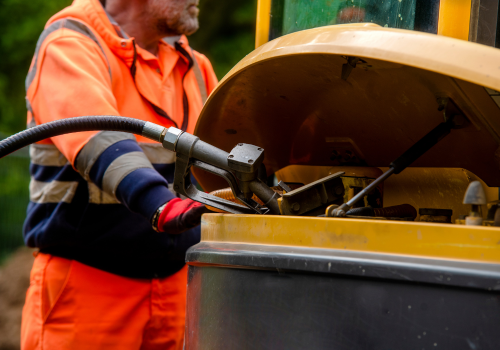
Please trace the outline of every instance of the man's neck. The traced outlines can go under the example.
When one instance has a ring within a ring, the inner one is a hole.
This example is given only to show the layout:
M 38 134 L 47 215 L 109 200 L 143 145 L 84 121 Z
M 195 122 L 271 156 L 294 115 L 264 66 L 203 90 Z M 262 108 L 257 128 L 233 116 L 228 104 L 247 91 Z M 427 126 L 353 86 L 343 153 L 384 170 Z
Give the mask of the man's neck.
M 143 6 L 141 2 L 129 1 L 127 5 L 123 7 L 123 2 L 119 1 L 106 1 L 105 11 L 119 24 L 123 31 L 130 36 L 135 38 L 136 43 L 142 48 L 150 52 L 154 55 L 157 55 L 158 49 L 158 44 L 162 37 L 157 31 L 148 16 L 143 11 Z

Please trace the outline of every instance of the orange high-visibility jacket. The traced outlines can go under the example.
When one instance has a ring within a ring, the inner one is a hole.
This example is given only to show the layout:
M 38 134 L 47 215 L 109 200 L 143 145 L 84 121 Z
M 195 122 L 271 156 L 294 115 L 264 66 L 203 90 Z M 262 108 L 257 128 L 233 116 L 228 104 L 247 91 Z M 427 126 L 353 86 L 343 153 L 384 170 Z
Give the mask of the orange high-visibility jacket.
M 185 250 L 198 239 L 199 232 L 185 233 L 181 237 L 153 232 L 150 220 L 157 208 L 175 196 L 168 188 L 168 182 L 172 182 L 174 154 L 163 149 L 160 145 L 140 136 L 116 132 L 81 132 L 54 137 L 32 146 L 30 151 L 32 163 L 31 167 L 30 202 L 25 228 L 25 239 L 27 244 L 44 252 L 79 261 L 88 265 L 125 276 L 150 278 L 156 276 L 167 276 L 182 268 Z M 188 132 L 193 132 L 206 95 L 215 87 L 217 80 L 208 59 L 190 48 L 186 36 L 181 36 L 173 45 L 160 41 L 157 57 L 141 48 L 108 15 L 98 0 L 75 0 L 73 4 L 51 18 L 41 36 L 26 80 L 28 115 L 28 125 L 40 124 L 64 118 L 89 115 L 117 115 L 142 119 L 165 126 L 176 126 Z

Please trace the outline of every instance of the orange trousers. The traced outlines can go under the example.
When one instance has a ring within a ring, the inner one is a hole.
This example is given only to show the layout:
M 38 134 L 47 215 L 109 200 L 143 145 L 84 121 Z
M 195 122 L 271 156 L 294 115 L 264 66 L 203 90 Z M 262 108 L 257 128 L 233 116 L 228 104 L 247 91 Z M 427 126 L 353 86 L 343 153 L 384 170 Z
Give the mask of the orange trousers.
M 41 350 L 120 349 L 182 349 L 184 336 L 187 275 L 187 266 L 175 274 L 166 278 L 147 280 L 126 278 L 99 270 L 74 261 L 40 253 L 36 258 L 31 273 L 30 286 L 28 290 L 22 316 L 21 343 L 21 350 Z

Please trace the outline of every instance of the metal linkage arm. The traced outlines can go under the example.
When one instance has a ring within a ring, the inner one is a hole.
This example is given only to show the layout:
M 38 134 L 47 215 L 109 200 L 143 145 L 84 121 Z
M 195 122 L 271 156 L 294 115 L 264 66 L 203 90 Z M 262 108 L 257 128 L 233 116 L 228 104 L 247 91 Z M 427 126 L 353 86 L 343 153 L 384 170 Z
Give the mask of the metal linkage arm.
M 380 184 L 393 174 L 398 174 L 410 165 L 429 150 L 450 133 L 452 129 L 462 127 L 464 122 L 464 118 L 462 114 L 457 116 L 451 116 L 447 121 L 442 123 L 437 126 L 411 147 L 399 157 L 391 163 L 389 169 L 356 195 L 350 200 L 339 207 L 332 210 L 331 216 L 338 217 L 345 217 L 347 212 L 351 209 L 354 204 L 368 194 Z

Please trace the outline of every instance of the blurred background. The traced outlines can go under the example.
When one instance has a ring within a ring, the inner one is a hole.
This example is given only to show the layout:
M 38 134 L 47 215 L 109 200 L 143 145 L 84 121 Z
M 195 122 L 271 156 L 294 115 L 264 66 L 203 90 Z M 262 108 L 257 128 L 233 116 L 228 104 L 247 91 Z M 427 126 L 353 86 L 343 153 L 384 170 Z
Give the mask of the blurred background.
M 29 157 L 27 148 L 0 160 L 0 350 L 8 350 L 19 349 L 19 331 L 22 307 L 26 290 L 29 285 L 29 273 L 33 258 L 30 250 L 23 248 L 22 227 L 29 198 Z M 0 140 L 26 128 L 26 115 L 24 82 L 35 48 L 37 40 L 47 20 L 61 9 L 71 4 L 73 0 L 0 0 Z M 218 0 L 200 0 L 200 30 L 189 38 L 190 44 L 194 49 L 206 55 L 212 63 L 219 80 L 240 60 L 254 49 L 257 0 L 222 1 Z

